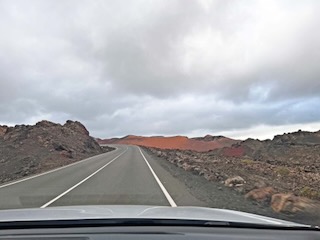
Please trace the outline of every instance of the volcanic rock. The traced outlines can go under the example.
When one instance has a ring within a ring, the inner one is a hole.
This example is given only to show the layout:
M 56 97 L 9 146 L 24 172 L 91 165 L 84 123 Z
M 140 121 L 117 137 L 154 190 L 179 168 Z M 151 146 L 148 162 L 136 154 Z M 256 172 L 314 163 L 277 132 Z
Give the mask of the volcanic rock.
M 57 167 L 61 166 L 104 152 L 97 142 L 90 136 L 88 131 L 80 122 L 68 120 L 64 125 L 57 124 L 49 121 L 43 120 L 34 125 L 17 125 L 14 127 L 0 126 L 0 183 L 13 180 L 28 175 L 38 173 Z
M 243 185 L 244 183 L 245 185 L 245 181 L 242 177 L 238 176 L 234 176 L 236 177 L 233 177 L 226 179 L 224 183 L 226 185 L 224 186 L 233 187 L 239 187 Z
M 257 201 L 269 201 L 271 198 L 272 194 L 276 193 L 275 192 L 274 188 L 270 187 L 266 187 L 264 188 L 260 188 L 252 190 L 245 195 L 245 198 Z
M 271 205 L 272 209 L 276 212 L 292 213 L 303 212 L 311 212 L 319 209 L 319 204 L 307 198 L 301 197 L 296 196 L 291 193 L 286 194 L 280 193 L 278 194 L 274 194 L 272 197 L 271 201 Z

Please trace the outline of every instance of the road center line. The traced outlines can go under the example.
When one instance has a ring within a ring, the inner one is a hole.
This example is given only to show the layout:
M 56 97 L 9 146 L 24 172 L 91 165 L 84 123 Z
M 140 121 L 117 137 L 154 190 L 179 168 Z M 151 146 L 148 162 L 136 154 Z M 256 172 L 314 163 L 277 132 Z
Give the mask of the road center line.
M 129 149 L 127 148 L 126 150 L 116 157 L 114 158 L 109 162 L 101 167 L 93 173 L 91 174 L 87 177 L 70 188 L 56 197 L 40 207 L 41 208 L 45 208 L 53 203 L 71 191 L 89 179 L 106 167 L 122 155 Z
M 161 189 L 169 203 L 170 203 L 171 207 L 177 207 L 176 203 L 174 201 L 164 186 L 161 182 L 160 180 L 154 171 L 144 155 L 141 150 L 139 146 L 138 148 L 141 154 L 149 168 L 154 177 Z

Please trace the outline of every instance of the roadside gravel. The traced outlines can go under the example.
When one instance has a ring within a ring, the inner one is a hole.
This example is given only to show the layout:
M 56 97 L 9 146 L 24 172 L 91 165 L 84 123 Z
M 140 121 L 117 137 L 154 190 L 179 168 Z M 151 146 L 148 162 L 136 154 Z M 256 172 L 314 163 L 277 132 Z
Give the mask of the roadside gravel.
M 143 147 L 144 150 L 158 163 L 174 177 L 186 185 L 190 194 L 205 204 L 206 207 L 228 209 L 235 210 L 267 216 L 290 221 L 307 224 L 319 225 L 319 218 L 300 215 L 288 215 L 280 213 L 276 213 L 268 206 L 258 203 L 254 201 L 246 200 L 242 194 L 230 188 L 224 186 L 224 184 L 207 180 L 203 177 L 184 170 L 164 159 L 160 158 L 147 148 Z

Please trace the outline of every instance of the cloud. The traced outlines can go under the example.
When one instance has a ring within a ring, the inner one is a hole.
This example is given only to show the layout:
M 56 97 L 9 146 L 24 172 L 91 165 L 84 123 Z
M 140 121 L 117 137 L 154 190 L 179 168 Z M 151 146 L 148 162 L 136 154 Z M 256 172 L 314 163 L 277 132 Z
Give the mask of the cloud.
M 297 1 L 238 1 L 202 0 L 142 1 L 105 1 L 69 0 L 63 2 L 35 0 L 31 1 L 3 0 L 0 4 L 0 123 L 12 124 L 21 123 L 33 123 L 44 118 L 62 123 L 69 118 L 80 120 L 85 123 L 92 135 L 101 137 L 118 136 L 129 134 L 185 134 L 242 131 L 259 126 L 279 126 L 320 122 L 320 117 L 316 110 L 319 103 L 320 84 L 319 80 L 320 72 L 318 65 L 320 59 L 319 44 L 320 4 L 317 0 Z

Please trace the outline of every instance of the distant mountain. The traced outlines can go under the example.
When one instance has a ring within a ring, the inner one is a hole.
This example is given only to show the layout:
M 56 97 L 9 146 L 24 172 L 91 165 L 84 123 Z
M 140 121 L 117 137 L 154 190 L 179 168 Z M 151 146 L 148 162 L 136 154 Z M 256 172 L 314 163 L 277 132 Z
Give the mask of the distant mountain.
M 195 140 L 206 141 L 213 141 L 220 140 L 225 138 L 227 137 L 221 136 L 217 136 L 207 135 L 203 137 L 197 137 L 191 138 Z
M 225 148 L 220 151 L 223 155 L 230 156 L 240 157 L 245 155 L 254 157 L 263 152 L 271 152 L 270 150 L 277 148 L 288 148 L 293 147 L 297 148 L 302 147 L 310 147 L 320 145 L 320 131 L 314 132 L 303 131 L 299 130 L 300 131 L 290 133 L 286 133 L 281 135 L 277 135 L 271 140 L 266 140 L 262 141 L 255 139 L 250 138 L 246 140 L 234 144 L 230 147 Z M 284 152 L 281 152 L 280 155 L 283 155 Z
M 200 152 L 204 152 L 220 148 L 233 146 L 232 145 L 240 141 L 220 136 L 215 136 L 207 135 L 204 137 L 193 138 L 189 138 L 184 136 L 179 136 L 167 137 L 159 136 L 145 137 L 139 136 L 129 135 L 122 138 L 114 138 L 101 140 L 100 138 L 96 140 L 101 144 L 124 144 L 135 145 L 165 149 L 170 149 L 191 150 Z
M 285 166 L 294 164 L 301 167 L 305 171 L 315 171 L 315 169 L 320 169 L 320 131 L 312 132 L 303 131 L 299 130 L 299 131 L 275 136 L 272 140 L 266 140 L 262 141 L 253 139 L 249 139 L 236 143 L 229 147 L 213 150 L 211 154 L 227 157 L 247 158 L 272 164 L 281 164 Z

